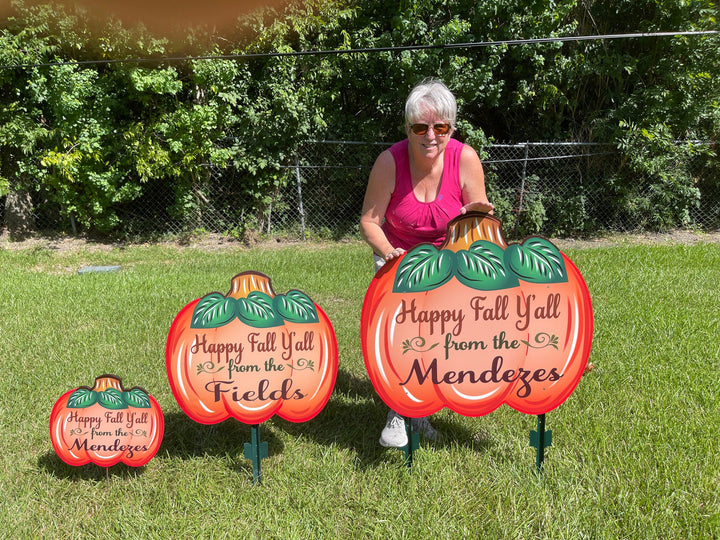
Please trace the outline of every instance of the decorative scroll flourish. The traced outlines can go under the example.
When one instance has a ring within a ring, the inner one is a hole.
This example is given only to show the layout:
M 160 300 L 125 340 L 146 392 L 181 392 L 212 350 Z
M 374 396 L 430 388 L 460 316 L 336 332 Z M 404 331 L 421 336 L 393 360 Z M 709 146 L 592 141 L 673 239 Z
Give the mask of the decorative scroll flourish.
M 403 341 L 402 348 L 403 346 L 403 354 L 412 351 L 420 353 L 427 352 L 432 349 L 438 345 L 438 343 L 435 343 L 425 349 L 426 344 L 426 340 L 421 336 L 417 336 L 417 337 Z
M 315 362 L 310 359 L 300 358 L 293 364 L 286 364 L 290 367 L 298 371 L 309 370 L 314 371 L 315 366 Z
M 207 361 L 197 365 L 197 374 L 199 375 L 203 373 L 213 374 L 219 372 L 224 369 L 224 366 L 219 366 L 215 370 L 215 364 L 211 361 Z
M 541 349 L 550 346 L 558 350 L 558 345 L 559 339 L 557 335 L 542 332 L 537 334 L 534 339 L 535 345 L 525 340 L 520 340 L 522 343 L 531 348 L 537 349 Z

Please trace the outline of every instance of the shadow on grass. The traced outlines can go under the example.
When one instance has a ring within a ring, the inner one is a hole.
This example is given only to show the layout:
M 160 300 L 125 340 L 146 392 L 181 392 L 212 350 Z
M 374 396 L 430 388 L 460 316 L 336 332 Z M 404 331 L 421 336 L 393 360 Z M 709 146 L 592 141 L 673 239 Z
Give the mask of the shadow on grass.
M 404 459 L 404 451 L 393 448 L 384 448 L 379 443 L 380 434 L 384 426 L 389 409 L 379 397 L 367 377 L 359 378 L 341 369 L 338 374 L 333 394 L 323 410 L 314 419 L 304 423 L 294 423 L 275 417 L 272 424 L 290 435 L 307 437 L 322 445 L 335 445 L 351 449 L 357 456 L 357 466 L 361 469 L 371 468 L 387 461 L 389 453 L 395 452 Z M 426 449 L 460 446 L 470 447 L 477 451 L 487 451 L 493 444 L 489 438 L 479 437 L 458 422 L 452 422 L 452 416 L 443 413 L 443 417 L 433 416 L 432 423 L 442 436 L 440 441 L 432 441 L 421 440 L 421 448 Z
M 305 437 L 321 445 L 351 449 L 357 457 L 356 464 L 360 470 L 383 465 L 390 459 L 404 461 L 404 450 L 383 448 L 378 441 L 389 409 L 378 396 L 367 377 L 358 377 L 342 369 L 338 373 L 334 390 L 324 409 L 314 418 L 307 422 L 293 423 L 276 416 L 260 426 L 260 440 L 268 444 L 269 457 L 282 454 L 285 450 L 284 442 L 272 431 L 279 429 L 294 437 Z M 180 411 L 164 415 L 165 426 L 163 440 L 158 454 L 189 460 L 202 456 L 230 457 L 237 472 L 252 474 L 252 462 L 244 458 L 244 444 L 251 442 L 251 426 L 231 418 L 220 423 L 208 425 L 197 423 Z M 78 467 L 67 465 L 52 451 L 39 458 L 39 465 L 55 476 L 73 480 L 105 481 L 107 477 L 124 479 L 143 474 L 145 467 L 131 467 L 120 463 L 108 469 L 91 464 Z M 455 446 L 464 446 L 480 452 L 490 451 L 494 445 L 489 437 L 479 436 L 460 422 L 453 421 L 454 413 L 444 412 L 433 416 L 432 423 L 442 436 L 440 441 L 421 440 L 421 449 L 436 449 Z
M 98 483 L 116 480 L 126 480 L 134 478 L 144 473 L 146 466 L 134 467 L 119 463 L 108 468 L 99 466 L 91 463 L 80 466 L 72 466 L 67 464 L 58 457 L 54 451 L 49 451 L 38 458 L 38 466 L 57 478 L 65 479 L 73 481 L 89 481 Z
M 231 418 L 219 423 L 209 425 L 197 423 L 181 412 L 168 414 L 165 418 L 165 435 L 159 452 L 164 452 L 168 455 L 185 459 L 201 456 L 235 456 L 242 457 L 244 453 L 244 443 L 251 441 L 251 426 Z M 283 443 L 261 424 L 260 429 L 261 440 L 268 443 L 268 450 L 270 455 L 278 454 L 283 451 Z
M 230 457 L 233 464 L 229 467 L 236 472 L 240 472 L 252 477 L 253 466 L 252 461 L 245 458 L 244 451 L 244 445 L 251 442 L 251 426 L 230 418 L 220 423 L 208 425 L 197 423 L 183 413 L 177 412 L 165 417 L 165 435 L 159 452 L 163 452 L 167 455 L 184 459 L 191 459 L 204 456 L 225 457 Z M 268 447 L 268 457 L 281 454 L 285 451 L 283 442 L 274 435 L 265 424 L 260 424 L 260 441 L 266 443 Z
M 251 426 L 231 419 L 216 424 L 208 425 L 195 422 L 183 413 L 177 412 L 164 415 L 164 433 L 162 442 L 157 454 L 186 459 L 206 456 L 221 457 L 230 457 L 236 471 L 252 475 L 252 462 L 244 458 L 244 443 L 251 441 Z M 143 473 L 146 466 L 133 467 L 120 463 L 107 469 L 93 464 L 78 466 L 71 466 L 62 461 L 55 452 L 50 451 L 39 458 L 38 465 L 56 477 L 78 481 L 104 481 L 108 478 L 128 479 Z M 284 451 L 284 444 L 268 429 L 261 425 L 260 430 L 261 441 L 267 442 L 269 456 L 280 454 Z

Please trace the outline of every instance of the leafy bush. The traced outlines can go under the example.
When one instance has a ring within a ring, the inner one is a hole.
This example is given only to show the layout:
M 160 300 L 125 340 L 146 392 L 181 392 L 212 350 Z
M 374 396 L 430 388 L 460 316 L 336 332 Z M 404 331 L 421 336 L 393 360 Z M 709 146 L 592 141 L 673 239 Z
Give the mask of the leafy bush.
M 697 180 L 689 160 L 716 164 L 711 146 L 676 145 L 674 140 L 717 140 L 720 129 L 720 37 L 712 35 L 508 44 L 507 40 L 637 32 L 716 29 L 716 10 L 713 1 L 652 0 L 524 2 L 410 0 L 397 3 L 375 0 L 319 1 L 291 2 L 241 18 L 233 29 L 191 28 L 182 42 L 149 33 L 143 26 L 125 27 L 117 20 L 94 21 L 79 8 L 15 2 L 0 31 L 0 83 L 5 91 L 0 94 L 0 190 L 34 190 L 36 201 L 44 201 L 88 230 L 107 232 L 123 229 L 128 204 L 142 199 L 152 183 L 162 182 L 174 196 L 164 211 L 191 230 L 201 225 L 210 167 L 230 168 L 240 190 L 255 206 L 240 213 L 263 217 L 275 193 L 289 182 L 286 172 L 302 144 L 310 140 L 394 141 L 404 137 L 402 108 L 409 88 L 428 75 L 444 79 L 459 99 L 459 135 L 481 151 L 491 141 L 564 140 L 614 143 L 625 156 L 621 169 L 603 185 L 588 185 L 571 201 L 560 200 L 551 193 L 527 192 L 521 213 L 513 218 L 514 194 L 495 193 L 517 230 L 575 233 L 603 223 L 588 206 L 588 198 L 599 195 L 615 213 L 614 224 L 635 216 L 643 226 L 660 229 L 691 224 L 702 194 L 717 192 L 716 180 Z M 293 55 L 310 51 L 340 51 L 355 48 L 352 54 Z M 168 60 L 188 54 L 216 58 Z M 485 43 L 485 47 L 456 47 L 456 43 Z M 254 56 L 233 59 L 230 54 Z

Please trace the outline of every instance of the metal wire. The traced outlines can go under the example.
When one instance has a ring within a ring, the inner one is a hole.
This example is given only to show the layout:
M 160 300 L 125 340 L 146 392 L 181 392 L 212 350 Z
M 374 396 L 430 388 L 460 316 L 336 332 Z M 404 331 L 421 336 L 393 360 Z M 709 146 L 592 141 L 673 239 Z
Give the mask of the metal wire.
M 704 36 L 717 34 L 719 31 L 673 31 L 667 32 L 632 33 L 575 36 L 567 36 L 474 42 L 377 47 L 344 49 L 313 50 L 282 52 L 252 53 L 188 56 L 173 56 L 150 58 L 99 59 L 72 61 L 0 65 L 0 69 L 45 67 L 54 66 L 111 64 L 126 63 L 149 63 L 178 62 L 204 60 L 252 60 L 272 57 L 331 56 L 392 52 L 453 49 L 458 48 L 479 48 L 536 44 L 577 42 L 584 41 L 673 37 L 684 36 Z

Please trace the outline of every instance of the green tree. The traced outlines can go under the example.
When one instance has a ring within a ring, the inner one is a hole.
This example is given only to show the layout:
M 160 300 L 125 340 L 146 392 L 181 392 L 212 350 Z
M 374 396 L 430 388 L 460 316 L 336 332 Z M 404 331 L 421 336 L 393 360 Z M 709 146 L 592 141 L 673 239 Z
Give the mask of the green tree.
M 9 19 L 7 27 L 0 32 L 0 64 L 6 67 L 0 71 L 0 102 L 2 106 L 0 110 L 0 196 L 8 194 L 8 200 L 28 198 L 37 168 L 34 153 L 41 143 L 46 132 L 42 110 L 30 82 L 39 76 L 38 70 L 27 70 L 21 67 L 11 67 L 29 63 L 40 63 L 58 48 L 41 35 L 49 29 L 44 14 L 50 10 L 46 8 L 42 13 L 28 21 L 26 26 L 13 18 Z M 31 208 L 25 207 L 24 216 L 16 216 L 21 221 L 28 224 L 32 221 Z M 5 216 L 7 221 L 10 214 L 6 211 Z M 10 205 L 5 206 L 10 210 Z
M 505 45 L 500 42 L 519 39 L 717 28 L 715 2 L 708 0 L 616 0 L 612 2 L 565 0 L 550 3 L 533 0 L 404 0 L 396 4 L 374 0 L 309 0 L 292 2 L 243 17 L 233 30 L 189 29 L 183 43 L 152 35 L 141 26 L 129 28 L 112 19 L 92 24 L 86 13 L 57 6 L 13 3 L 14 15 L 0 27 L 0 104 L 0 192 L 31 191 L 89 230 L 111 231 L 120 227 L 124 209 L 151 186 L 173 193 L 167 214 L 192 228 L 202 226 L 209 184 L 223 182 L 230 197 L 253 200 L 251 209 L 237 209 L 233 215 L 256 215 L 246 226 L 257 226 L 278 189 L 288 181 L 287 169 L 306 140 L 325 139 L 393 142 L 403 136 L 403 104 L 410 87 L 427 76 L 443 78 L 459 98 L 458 136 L 482 151 L 494 141 L 567 140 L 615 143 L 623 157 L 620 170 L 604 183 L 584 187 L 573 206 L 549 197 L 535 199 L 530 224 L 552 234 L 548 219 L 576 225 L 597 219 L 582 201 L 602 198 L 612 202 L 615 225 L 634 215 L 648 227 L 665 228 L 689 223 L 694 206 L 715 184 L 697 181 L 696 163 L 715 164 L 714 146 L 675 142 L 718 139 L 720 56 L 718 35 L 600 40 Z M 254 55 L 242 59 L 170 60 L 185 55 Z M 215 168 L 233 172 L 218 179 L 209 172 Z M 481 43 L 487 46 L 456 47 L 458 43 Z M 309 51 L 334 51 L 330 54 L 301 55 Z M 511 199 L 497 206 L 513 211 Z

